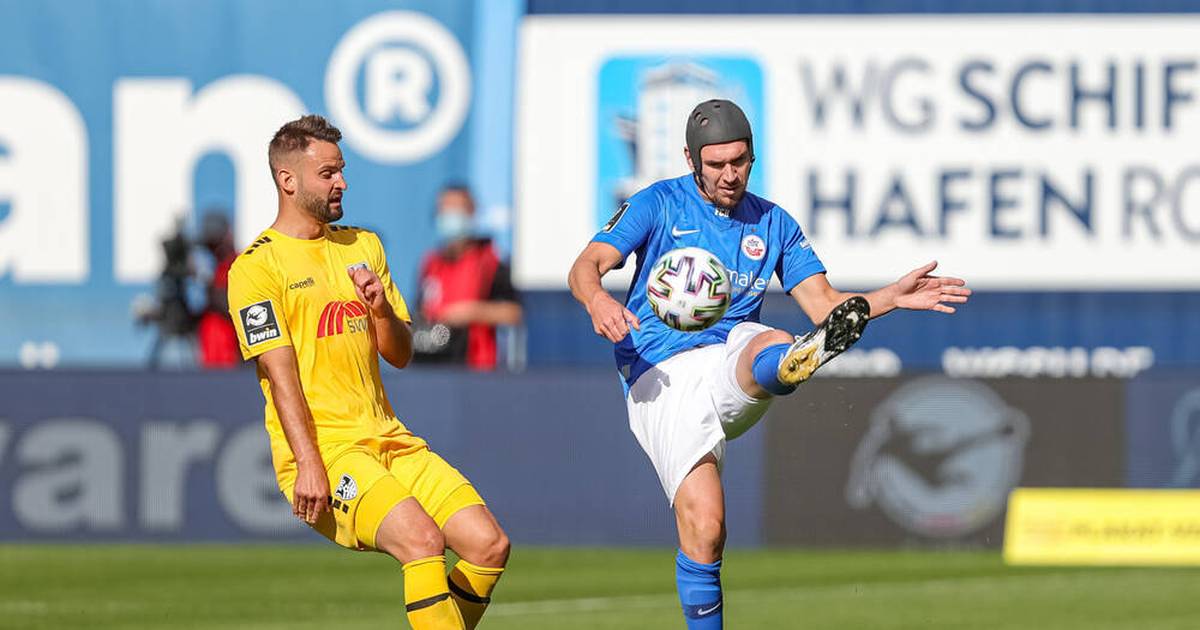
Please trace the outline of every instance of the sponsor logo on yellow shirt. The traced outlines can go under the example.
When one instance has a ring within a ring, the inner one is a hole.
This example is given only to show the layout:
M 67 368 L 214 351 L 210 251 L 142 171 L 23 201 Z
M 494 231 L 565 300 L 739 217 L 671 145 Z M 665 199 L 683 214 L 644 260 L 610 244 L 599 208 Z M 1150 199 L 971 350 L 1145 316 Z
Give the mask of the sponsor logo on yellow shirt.
M 319 338 L 332 335 L 341 334 L 348 331 L 352 333 L 365 331 L 367 326 L 366 321 L 367 307 L 355 299 L 354 301 L 331 301 L 326 305 L 319 318 L 317 336 Z

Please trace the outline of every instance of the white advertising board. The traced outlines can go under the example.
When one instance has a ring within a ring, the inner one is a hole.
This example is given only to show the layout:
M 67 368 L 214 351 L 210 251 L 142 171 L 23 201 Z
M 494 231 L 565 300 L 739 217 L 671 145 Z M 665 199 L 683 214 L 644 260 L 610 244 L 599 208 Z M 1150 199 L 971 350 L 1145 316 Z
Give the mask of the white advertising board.
M 979 289 L 1200 289 L 1200 16 L 1048 16 L 826 17 L 635 16 L 610 18 L 541 16 L 527 18 L 522 27 L 517 111 L 515 273 L 522 287 L 562 288 L 570 263 L 625 195 L 658 178 L 686 174 L 682 148 L 685 117 L 695 101 L 712 96 L 730 97 L 744 106 L 755 128 L 758 155 L 750 188 L 795 215 L 840 288 L 872 288 L 932 258 Z

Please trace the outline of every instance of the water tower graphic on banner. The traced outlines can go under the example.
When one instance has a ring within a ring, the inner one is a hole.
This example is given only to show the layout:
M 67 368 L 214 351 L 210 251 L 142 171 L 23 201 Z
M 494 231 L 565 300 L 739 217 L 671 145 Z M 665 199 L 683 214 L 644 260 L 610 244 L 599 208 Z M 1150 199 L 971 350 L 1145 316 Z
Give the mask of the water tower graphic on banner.
M 767 124 L 763 115 L 762 72 L 758 63 L 750 58 L 670 55 L 613 57 L 602 65 L 599 75 L 597 118 L 597 165 L 595 225 L 600 228 L 629 196 L 657 180 L 677 177 L 689 172 L 683 151 L 686 118 L 696 104 L 710 98 L 725 98 L 737 102 L 746 113 L 754 129 L 756 154 L 766 155 Z M 764 165 L 759 160 L 752 171 L 750 189 L 763 195 Z

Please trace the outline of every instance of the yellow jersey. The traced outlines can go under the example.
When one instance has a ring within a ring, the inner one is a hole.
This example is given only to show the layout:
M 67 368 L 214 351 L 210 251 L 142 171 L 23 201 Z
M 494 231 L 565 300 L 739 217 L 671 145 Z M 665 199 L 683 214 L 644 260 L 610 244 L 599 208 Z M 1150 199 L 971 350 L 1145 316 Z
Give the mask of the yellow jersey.
M 290 345 L 296 354 L 301 387 L 314 422 L 318 446 L 327 466 L 343 452 L 356 447 L 368 447 L 385 439 L 399 441 L 405 451 L 414 451 L 426 445 L 398 420 L 388 400 L 381 381 L 376 346 L 367 308 L 358 299 L 347 269 L 361 264 L 371 268 L 381 281 L 387 298 L 399 318 L 411 321 L 406 305 L 391 279 L 381 242 L 374 233 L 360 228 L 326 225 L 320 238 L 310 239 L 293 238 L 268 228 L 234 262 L 229 273 L 228 302 L 243 357 L 249 359 L 276 348 Z M 259 365 L 258 376 L 265 399 L 265 419 L 277 476 L 282 480 L 295 472 L 295 460 L 283 431 L 265 371 Z

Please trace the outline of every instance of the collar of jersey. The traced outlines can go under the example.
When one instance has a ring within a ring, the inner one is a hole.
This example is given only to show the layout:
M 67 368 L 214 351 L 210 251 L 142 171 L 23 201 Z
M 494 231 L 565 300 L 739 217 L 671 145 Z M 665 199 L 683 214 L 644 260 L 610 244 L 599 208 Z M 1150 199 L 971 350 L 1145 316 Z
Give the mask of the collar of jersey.
M 329 227 L 326 225 L 322 227 L 322 234 L 318 238 L 312 239 L 304 239 L 290 236 L 278 231 L 273 228 L 267 228 L 264 233 L 268 234 L 273 238 L 278 238 L 283 241 L 305 245 L 319 245 L 325 242 L 329 234 Z

